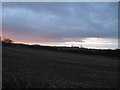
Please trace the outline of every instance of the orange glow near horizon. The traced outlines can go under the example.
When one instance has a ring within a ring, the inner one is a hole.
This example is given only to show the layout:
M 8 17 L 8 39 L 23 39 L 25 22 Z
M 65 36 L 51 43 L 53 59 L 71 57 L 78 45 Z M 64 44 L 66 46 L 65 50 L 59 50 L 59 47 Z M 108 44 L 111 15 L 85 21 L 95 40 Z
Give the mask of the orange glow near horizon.
M 18 41 L 14 41 L 14 43 L 18 43 L 31 45 L 36 45 L 34 44 L 39 45 L 48 45 L 50 44 L 42 43 L 29 42 Z
M 112 48 L 117 48 L 118 46 L 118 40 L 111 39 L 97 38 L 93 38 L 95 37 L 91 38 L 86 38 L 82 40 L 86 42 L 69 41 L 68 42 L 69 38 L 65 41 L 67 42 L 63 41 L 65 42 L 58 41 L 60 40 L 55 38 L 54 37 L 50 38 L 46 36 L 43 37 L 41 36 L 38 37 L 33 35 L 34 36 L 30 35 L 32 36 L 30 37 L 34 39 L 26 38 L 21 36 L 20 38 L 20 36 L 16 38 L 15 34 L 8 32 L 4 32 L 2 37 L 9 38 L 13 40 L 15 44 L 16 43 L 20 43 L 24 44 L 33 45 L 38 44 L 36 45 L 51 46 L 73 46 L 71 45 L 75 46 L 79 46 L 78 47 L 82 46 L 86 48 L 94 48 L 99 49 L 100 47 L 100 49 L 104 48 L 105 49 L 109 48 L 109 45 L 111 49 L 113 44 L 114 44 L 114 47 Z M 38 38 L 37 40 L 35 39 Z

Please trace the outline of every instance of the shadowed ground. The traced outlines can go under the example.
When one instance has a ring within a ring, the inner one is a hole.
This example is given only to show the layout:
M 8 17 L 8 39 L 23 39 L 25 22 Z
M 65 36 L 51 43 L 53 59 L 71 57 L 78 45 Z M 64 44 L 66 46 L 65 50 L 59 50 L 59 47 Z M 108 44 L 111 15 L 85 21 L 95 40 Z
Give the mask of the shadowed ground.
M 18 88 L 31 88 L 29 87 L 36 88 L 64 88 L 68 87 L 73 88 L 109 88 L 118 87 L 118 59 L 116 58 L 102 56 L 88 55 L 72 53 L 67 53 L 49 50 L 37 49 L 32 48 L 16 47 L 12 47 L 4 46 L 3 49 L 2 65 L 3 67 L 3 88 L 11 87 Z

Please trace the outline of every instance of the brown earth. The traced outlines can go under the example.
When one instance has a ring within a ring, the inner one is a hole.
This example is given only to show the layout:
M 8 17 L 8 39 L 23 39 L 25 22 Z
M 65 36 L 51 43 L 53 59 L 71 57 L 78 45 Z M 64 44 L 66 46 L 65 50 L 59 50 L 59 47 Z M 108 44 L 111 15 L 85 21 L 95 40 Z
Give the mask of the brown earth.
M 55 51 L 49 50 L 38 49 L 19 47 L 10 47 L 4 46 L 2 50 L 2 60 L 3 84 L 3 88 L 51 88 L 114 88 L 118 87 L 118 59 L 116 58 L 101 56 L 91 55 L 87 55 L 75 53 L 68 53 Z

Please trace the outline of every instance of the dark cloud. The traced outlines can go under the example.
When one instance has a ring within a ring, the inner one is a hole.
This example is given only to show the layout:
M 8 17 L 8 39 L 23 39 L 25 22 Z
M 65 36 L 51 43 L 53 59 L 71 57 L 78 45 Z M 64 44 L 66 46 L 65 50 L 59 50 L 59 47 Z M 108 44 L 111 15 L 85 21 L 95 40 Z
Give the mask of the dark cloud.
M 84 38 L 96 37 L 97 38 L 117 38 L 118 34 L 118 16 L 117 12 L 118 6 L 117 8 L 117 3 L 110 3 L 103 2 L 105 3 L 100 3 L 96 2 L 96 3 L 91 2 L 85 3 L 81 2 L 77 3 L 69 2 L 71 3 L 63 2 L 56 2 L 58 3 L 52 2 L 45 2 L 47 3 L 42 2 L 38 2 L 32 3 L 34 2 L 18 3 L 10 2 L 12 3 L 5 2 L 7 3 L 3 3 L 3 35 L 5 35 L 4 32 L 9 32 L 13 33 L 15 38 L 20 37 L 22 37 L 21 36 L 27 40 L 38 41 L 46 38 L 46 40 L 55 42 L 70 41 L 68 40 L 73 41 L 77 40 L 80 41 Z

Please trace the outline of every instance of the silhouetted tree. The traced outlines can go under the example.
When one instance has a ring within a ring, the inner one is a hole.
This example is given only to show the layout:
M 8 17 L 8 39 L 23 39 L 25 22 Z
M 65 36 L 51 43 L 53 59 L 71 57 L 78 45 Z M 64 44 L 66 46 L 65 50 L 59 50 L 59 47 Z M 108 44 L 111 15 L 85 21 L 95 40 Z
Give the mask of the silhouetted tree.
M 9 38 L 3 38 L 2 42 L 7 43 L 14 43 L 12 42 L 14 41 Z

